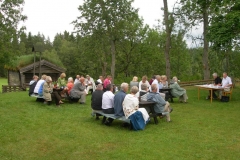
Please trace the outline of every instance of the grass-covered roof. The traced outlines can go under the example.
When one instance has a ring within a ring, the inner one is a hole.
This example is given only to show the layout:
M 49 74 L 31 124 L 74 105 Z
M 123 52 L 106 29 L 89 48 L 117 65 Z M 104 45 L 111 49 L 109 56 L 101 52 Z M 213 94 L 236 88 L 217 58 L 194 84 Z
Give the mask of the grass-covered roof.
M 5 69 L 12 70 L 16 71 L 19 70 L 19 69 L 31 64 L 34 63 L 34 54 L 30 54 L 32 55 L 23 55 L 15 58 L 11 61 L 10 62 L 9 64 L 5 65 Z M 66 69 L 61 61 L 58 57 L 57 55 L 49 54 L 44 54 L 44 52 L 41 58 L 43 61 L 43 59 L 48 61 L 54 64 L 59 67 Z M 35 60 L 36 62 L 40 60 L 40 55 L 38 54 L 36 54 L 36 60 Z

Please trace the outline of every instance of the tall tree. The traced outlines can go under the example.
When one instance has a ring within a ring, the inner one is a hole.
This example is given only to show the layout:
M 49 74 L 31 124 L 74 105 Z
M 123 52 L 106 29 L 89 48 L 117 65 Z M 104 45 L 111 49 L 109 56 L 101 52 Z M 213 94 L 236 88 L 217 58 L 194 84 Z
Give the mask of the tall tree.
M 164 50 L 166 65 L 166 73 L 167 77 L 171 78 L 170 77 L 170 70 L 171 72 L 170 63 L 170 56 L 171 40 L 171 36 L 174 20 L 173 22 L 173 17 L 171 13 L 169 15 L 168 6 L 168 2 L 167 0 L 163 0 L 164 8 L 164 21 L 166 33 L 166 37 Z
M 84 4 L 78 8 L 82 15 L 76 20 L 73 23 L 78 32 L 86 35 L 87 34 L 91 35 L 97 31 L 102 33 L 102 35 L 107 35 L 108 41 L 110 47 L 111 59 L 111 72 L 113 79 L 114 84 L 115 69 L 116 59 L 116 44 L 119 40 L 124 38 L 126 35 L 124 31 L 131 29 L 126 27 L 130 26 L 126 24 L 134 22 L 138 18 L 137 9 L 134 9 L 131 5 L 134 0 L 120 0 L 122 1 L 111 0 L 105 1 L 107 0 L 84 0 Z
M 11 47 L 11 40 L 15 35 L 19 35 L 19 31 L 20 31 L 25 28 L 20 28 L 22 29 L 18 30 L 18 25 L 20 21 L 22 21 L 26 20 L 27 17 L 23 15 L 22 14 L 23 7 L 24 1 L 22 0 L 6 0 L 2 1 L 2 0 L 0 2 L 0 76 L 3 76 L 3 66 L 10 61 L 8 60 L 14 56 L 14 54 Z
M 209 41 L 207 37 L 207 36 L 209 29 L 209 18 L 211 14 L 210 9 L 212 1 L 213 0 L 180 0 L 180 2 L 182 6 L 179 13 L 181 14 L 181 19 L 184 20 L 184 24 L 185 24 L 190 28 L 197 26 L 201 23 L 203 23 L 203 37 L 202 35 L 203 43 L 203 52 L 202 57 L 203 71 L 204 79 L 208 79 L 210 78 L 209 63 Z
M 239 37 L 240 39 L 240 3 L 239 1 L 231 0 L 220 0 L 215 3 L 216 8 L 211 8 L 215 11 L 212 17 L 212 19 L 211 24 L 209 28 L 208 37 L 212 45 L 213 50 L 224 55 L 224 62 L 225 60 L 224 70 L 228 72 L 231 71 L 230 66 L 231 65 L 230 61 L 231 55 L 233 50 L 238 50 L 240 46 Z

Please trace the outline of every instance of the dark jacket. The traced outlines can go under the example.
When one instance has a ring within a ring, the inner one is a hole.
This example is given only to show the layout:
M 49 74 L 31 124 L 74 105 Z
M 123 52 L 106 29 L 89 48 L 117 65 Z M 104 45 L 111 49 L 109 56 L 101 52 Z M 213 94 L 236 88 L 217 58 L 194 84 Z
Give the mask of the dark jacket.
M 91 101 L 91 105 L 92 109 L 97 110 L 102 110 L 102 97 L 104 92 L 101 90 L 95 90 L 92 94 Z
M 37 83 L 37 81 L 36 81 L 30 85 L 29 92 L 29 96 L 32 96 L 30 95 L 34 93 L 34 91 L 35 87 Z
M 125 92 L 121 90 L 122 91 L 117 92 L 117 93 L 114 97 L 114 108 L 115 116 L 119 117 L 124 116 L 123 107 L 122 102 L 123 104 L 124 97 L 125 99 L 126 94 Z
M 222 83 L 222 79 L 220 77 L 216 77 L 214 81 L 215 85 L 221 84 Z
M 147 100 L 151 102 L 155 102 L 156 104 L 154 106 L 154 111 L 157 113 L 163 113 L 165 109 L 166 101 L 161 97 L 159 93 L 150 92 L 147 96 Z

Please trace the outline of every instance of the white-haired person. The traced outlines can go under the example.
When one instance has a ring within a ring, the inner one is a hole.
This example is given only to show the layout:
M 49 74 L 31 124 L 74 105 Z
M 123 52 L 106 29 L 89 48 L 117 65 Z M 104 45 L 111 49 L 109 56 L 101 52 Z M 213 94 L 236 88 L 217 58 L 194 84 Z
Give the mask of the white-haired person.
M 125 97 L 128 91 L 129 86 L 128 83 L 122 83 L 121 86 L 120 92 L 119 90 L 114 97 L 114 108 L 115 116 L 120 117 L 124 116 L 123 108 L 122 104 Z
M 74 99 L 80 99 L 80 104 L 85 104 L 86 98 L 86 94 L 85 89 L 86 91 L 85 84 L 85 78 L 81 77 L 79 80 L 79 82 L 75 84 L 74 85 L 70 92 L 70 95 L 69 96 Z
M 114 111 L 114 101 L 113 86 L 112 84 L 108 84 L 106 87 L 106 92 L 103 93 L 102 98 L 102 109 L 103 113 L 108 114 L 112 114 L 116 113 Z M 109 126 L 113 121 L 114 119 L 111 118 L 105 119 L 105 116 L 103 120 L 103 121 L 105 125 Z
M 149 120 L 149 116 L 145 108 L 139 108 L 139 101 L 137 97 L 134 95 L 138 92 L 138 88 L 137 86 L 133 86 L 130 91 L 130 94 L 128 94 L 125 96 L 122 106 L 123 104 L 123 110 L 126 118 L 130 119 L 131 121 L 132 126 L 134 130 L 142 130 L 144 129 L 146 124 Z
M 160 90 L 161 88 L 162 90 L 161 77 L 160 75 L 156 75 L 156 79 L 152 82 L 152 84 L 156 84 L 157 88 L 157 93 L 160 94 L 163 99 L 165 99 L 166 96 L 165 93 L 161 93 L 159 92 Z M 151 93 L 151 87 L 149 88 L 150 90 Z
M 43 86 L 43 95 L 45 102 L 43 103 L 48 104 L 53 100 L 51 99 L 55 99 L 55 103 L 58 108 L 59 106 L 59 105 L 63 103 L 61 100 L 61 98 L 57 91 L 53 91 L 52 78 L 50 76 L 46 76 L 46 81 Z
M 213 73 L 212 75 L 214 79 L 214 81 L 213 85 L 216 86 L 221 86 L 222 80 L 217 74 L 218 73 Z M 217 99 L 216 91 L 218 91 L 213 89 L 213 93 L 212 94 L 214 95 L 212 95 L 214 99 Z M 211 91 L 209 91 L 209 96 L 206 97 L 206 99 L 210 99 L 211 93 Z
M 134 76 L 131 82 L 130 83 L 130 87 L 131 89 L 134 85 L 135 86 L 139 87 L 138 77 Z
M 143 83 L 142 85 L 141 83 L 141 89 L 143 90 L 139 90 L 135 95 L 138 99 L 139 98 L 140 101 L 147 101 L 147 94 L 149 93 L 148 90 L 147 84 Z
M 96 88 L 95 82 L 94 82 L 93 78 L 88 75 L 86 75 L 85 83 L 86 87 L 86 94 L 88 94 L 89 90 L 93 89 L 92 90 L 92 92 L 94 92 Z
M 179 102 L 186 103 L 187 103 L 187 101 L 188 97 L 185 89 L 180 87 L 178 83 L 178 79 L 176 76 L 172 78 L 172 82 L 174 83 L 170 84 L 171 92 L 172 96 L 177 97 L 179 97 Z
M 74 78 L 70 77 L 68 78 L 68 82 L 65 89 L 67 92 L 69 96 L 70 92 L 74 85 L 73 79 Z
M 221 85 L 223 89 L 224 87 L 224 91 L 231 91 L 230 90 L 231 85 L 232 87 L 232 80 L 231 79 L 225 71 L 223 74 L 222 84 L 221 82 Z M 223 91 L 219 91 L 219 99 L 223 98 L 222 97 L 222 93 Z
M 147 96 L 147 100 L 151 102 L 155 102 L 154 107 L 154 111 L 157 113 L 161 113 L 162 115 L 166 115 L 167 122 L 168 122 L 172 121 L 170 119 L 170 114 L 168 113 L 171 113 L 173 109 L 169 107 L 171 106 L 170 105 L 169 102 L 165 101 L 160 95 L 160 94 L 157 93 L 157 89 L 158 89 L 156 84 L 152 84 L 151 87 L 151 91 Z

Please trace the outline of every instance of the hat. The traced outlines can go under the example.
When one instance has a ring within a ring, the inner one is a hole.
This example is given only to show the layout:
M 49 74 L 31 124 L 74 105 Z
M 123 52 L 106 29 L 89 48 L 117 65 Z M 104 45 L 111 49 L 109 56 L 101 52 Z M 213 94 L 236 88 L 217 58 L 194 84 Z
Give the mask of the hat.
M 86 77 L 91 77 L 88 75 L 86 75 Z
M 214 73 L 211 75 L 216 76 L 217 76 L 217 73 Z

